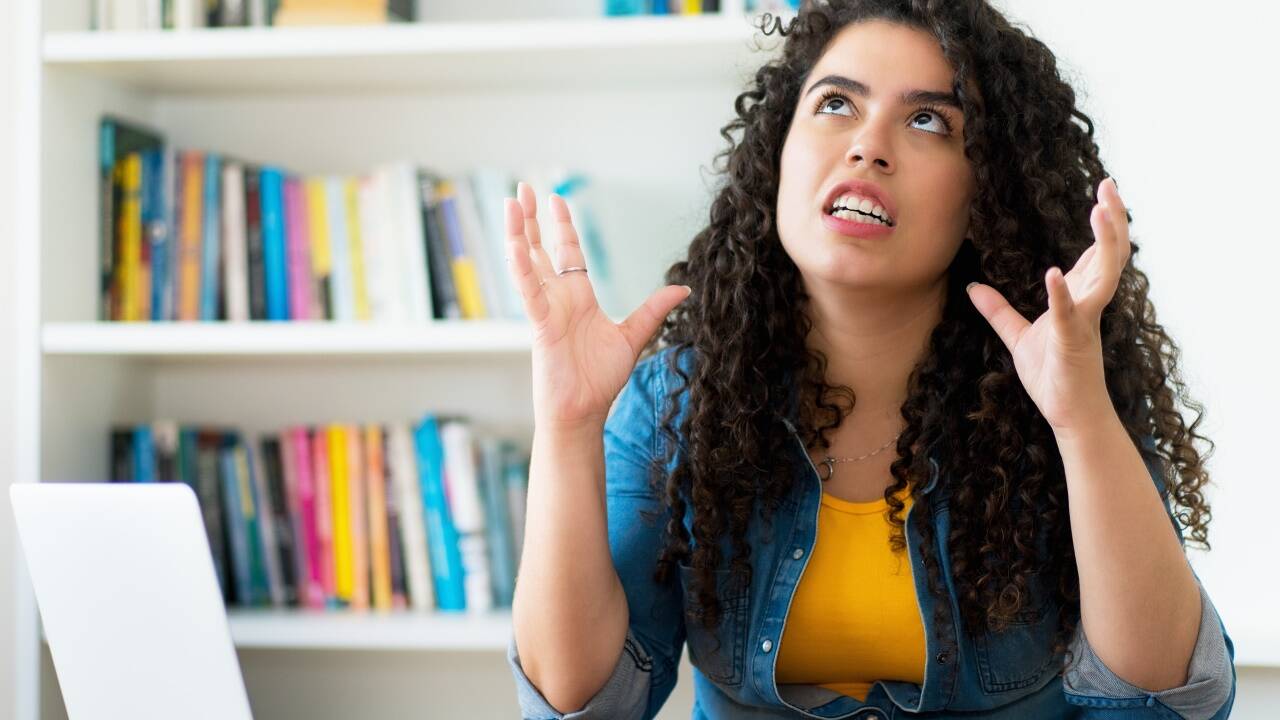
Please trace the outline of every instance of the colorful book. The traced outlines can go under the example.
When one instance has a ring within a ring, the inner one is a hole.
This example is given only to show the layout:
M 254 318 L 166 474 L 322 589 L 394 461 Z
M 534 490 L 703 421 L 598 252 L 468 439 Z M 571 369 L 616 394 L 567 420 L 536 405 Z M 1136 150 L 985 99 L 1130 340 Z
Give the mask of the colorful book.
M 178 249 L 177 319 L 184 321 L 200 320 L 203 204 L 204 198 L 204 158 L 201 152 L 187 150 L 180 155 L 181 177 L 181 219 L 178 238 Z
M 308 215 L 304 188 L 300 178 L 290 177 L 285 180 L 284 192 L 286 228 L 286 265 L 288 272 L 289 308 L 288 315 L 293 320 L 308 320 L 317 319 L 312 313 L 316 303 L 312 297 L 313 288 L 309 241 Z
M 467 601 L 462 557 L 459 546 L 459 537 L 452 520 L 445 482 L 444 449 L 439 435 L 437 417 L 433 414 L 427 414 L 415 430 L 415 438 L 428 548 L 437 609 L 443 611 L 465 611 Z
M 246 322 L 250 320 L 249 303 L 249 278 L 247 248 L 244 176 L 244 166 L 237 162 L 225 162 L 222 171 L 222 221 L 225 312 L 228 320 L 234 322 Z
M 344 427 L 347 444 L 347 468 L 349 519 L 351 530 L 351 607 L 355 610 L 366 610 L 369 606 L 369 547 L 366 494 L 365 467 L 363 441 L 359 426 L 352 425 Z
M 369 547 L 371 570 L 371 597 L 373 608 L 380 610 L 390 610 L 392 606 L 392 595 L 390 541 L 388 523 L 386 480 L 383 453 L 382 430 L 376 424 L 364 427 L 365 469 Z
M 348 449 L 345 427 L 332 423 L 327 429 L 331 494 L 332 498 L 333 534 L 332 542 L 334 559 L 336 596 L 341 603 L 351 604 L 354 581 L 352 562 L 352 546 L 348 464 L 347 459 Z
M 332 262 L 329 228 L 328 193 L 327 183 L 323 178 L 309 178 L 304 181 L 310 238 L 312 270 L 316 291 L 314 315 L 315 319 L 331 319 L 335 318 L 333 297 Z
M 396 497 L 404 555 L 405 581 L 409 604 L 414 610 L 425 611 L 433 609 L 436 605 L 425 527 L 422 482 L 416 460 L 416 450 L 412 431 L 407 423 L 393 423 L 388 426 L 387 441 L 391 483 Z
M 221 288 L 220 277 L 222 240 L 220 226 L 221 215 L 220 192 L 221 158 L 213 153 L 206 153 L 204 159 L 202 222 L 200 300 L 199 319 L 207 321 L 219 319 Z
M 283 184 L 283 173 L 279 168 L 268 166 L 262 168 L 260 181 L 262 222 L 263 260 L 266 289 L 267 320 L 282 321 L 289 319 L 288 302 L 289 294 L 286 261 L 286 249 Z
M 317 533 L 317 561 L 319 566 L 324 602 L 327 607 L 337 606 L 335 551 L 333 545 L 334 520 L 331 483 L 329 469 L 329 454 L 328 431 L 325 426 L 317 426 L 312 433 L 312 466 L 315 490 L 315 513 Z
M 343 180 L 343 190 L 346 207 L 347 226 L 353 309 L 353 319 L 360 321 L 367 321 L 371 319 L 370 305 L 368 295 L 364 251 L 359 210 L 357 179 L 348 177 Z
M 326 179 L 326 205 L 328 212 L 329 251 L 332 264 L 332 294 L 333 320 L 349 322 L 355 319 L 355 306 L 348 227 L 347 206 L 345 195 L 345 183 L 342 177 L 332 176 Z

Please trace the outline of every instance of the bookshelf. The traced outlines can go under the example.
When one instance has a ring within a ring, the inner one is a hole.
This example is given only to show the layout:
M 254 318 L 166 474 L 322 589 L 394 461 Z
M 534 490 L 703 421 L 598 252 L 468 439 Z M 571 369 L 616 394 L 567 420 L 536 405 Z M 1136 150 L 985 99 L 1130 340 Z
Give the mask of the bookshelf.
M 172 145 L 224 152 L 306 173 L 361 173 L 384 161 L 406 159 L 450 173 L 486 165 L 513 170 L 560 164 L 584 171 L 613 202 L 597 209 L 622 304 L 630 309 L 661 284 L 661 273 L 705 221 L 711 157 L 724 146 L 719 133 L 744 82 L 780 41 L 758 35 L 739 0 L 715 16 L 600 18 L 597 0 L 430 2 L 423 22 L 400 26 L 348 28 L 218 29 L 137 33 L 89 32 L 89 0 L 17 0 L 18 134 L 33 143 L 18 152 L 20 176 L 33 182 L 18 188 L 15 325 L 29 338 L 16 362 L 20 378 L 15 482 L 103 479 L 107 477 L 109 425 L 171 417 L 185 423 L 231 423 L 250 432 L 327 419 L 377 421 L 415 417 L 428 409 L 469 414 L 477 430 L 528 438 L 532 435 L 529 327 L 509 321 L 439 321 L 411 327 L 334 323 L 98 323 L 96 125 L 105 112 L 158 128 Z M 516 699 L 502 652 L 510 629 L 509 611 L 474 615 L 339 613 L 233 609 L 228 616 L 252 698 L 269 709 L 293 708 L 289 689 L 263 698 L 268 684 L 308 687 L 307 707 L 326 707 L 325 692 L 359 691 L 364 663 L 316 676 L 315 651 L 489 653 L 484 672 L 491 704 L 471 716 L 512 716 Z M 55 677 L 25 576 L 11 591 L 18 609 L 17 720 L 62 717 Z M 364 717 L 404 710 L 408 695 L 376 698 L 361 706 Z M 268 673 L 257 679 L 243 652 L 272 652 Z M 687 668 L 676 696 L 691 692 Z M 546 187 L 535 187 L 545 218 Z

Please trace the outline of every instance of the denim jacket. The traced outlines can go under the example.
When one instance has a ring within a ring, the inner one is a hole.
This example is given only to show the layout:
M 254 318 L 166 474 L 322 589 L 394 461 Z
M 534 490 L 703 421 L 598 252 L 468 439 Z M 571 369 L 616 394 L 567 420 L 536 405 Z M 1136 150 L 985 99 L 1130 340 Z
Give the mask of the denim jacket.
M 1193 720 L 1227 718 L 1235 697 L 1234 646 L 1202 585 L 1199 634 L 1185 685 L 1156 692 L 1139 689 L 1115 675 L 1093 652 L 1079 622 L 1070 648 L 1078 661 L 1064 674 L 1064 657 L 1051 655 L 1052 638 L 1058 623 L 1056 602 L 1040 583 L 1031 582 L 1033 600 L 1016 625 L 970 639 L 968 632 L 956 632 L 954 653 L 935 647 L 933 598 L 927 590 L 926 571 L 916 540 L 928 513 L 907 513 L 905 531 L 927 643 L 923 684 L 884 680 L 874 683 L 864 702 L 815 685 L 776 684 L 777 650 L 794 592 L 815 543 L 822 485 L 793 423 L 778 415 L 795 440 L 793 489 L 774 517 L 772 534 L 763 538 L 760 521 L 749 524 L 753 584 L 722 598 L 725 620 L 714 632 L 703 629 L 693 597 L 685 595 L 693 569 L 679 565 L 680 582 L 661 588 L 651 578 L 662 543 L 662 524 L 641 519 L 641 511 L 662 512 L 662 502 L 649 488 L 646 469 L 651 459 L 666 456 L 666 438 L 658 429 L 669 387 L 680 385 L 666 363 L 670 347 L 639 362 L 615 402 L 604 429 L 609 545 L 629 606 L 629 627 L 622 650 L 606 684 L 580 709 L 558 713 L 523 672 L 513 634 L 506 649 L 523 717 L 530 720 L 647 719 L 655 716 L 675 686 L 683 646 L 687 641 L 695 691 L 694 720 L 727 720 L 731 718 L 853 718 L 873 720 L 907 717 L 1018 720 L 1030 718 L 1087 718 L 1099 720 L 1182 718 Z M 920 492 L 935 492 L 935 539 L 949 537 L 948 485 L 938 482 L 938 462 L 931 456 L 933 475 Z M 960 616 L 953 580 L 945 573 L 952 618 Z M 1164 486 L 1151 460 L 1147 465 L 1163 498 Z M 1181 542 L 1183 531 L 1169 514 Z M 677 400 L 683 413 L 688 393 Z M 730 570 L 719 570 L 723 584 Z

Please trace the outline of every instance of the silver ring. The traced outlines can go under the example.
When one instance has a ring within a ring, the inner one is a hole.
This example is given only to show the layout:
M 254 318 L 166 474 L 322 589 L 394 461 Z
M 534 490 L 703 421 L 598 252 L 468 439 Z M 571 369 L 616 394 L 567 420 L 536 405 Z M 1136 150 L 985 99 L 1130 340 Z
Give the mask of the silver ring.
M 569 272 L 580 271 L 585 273 L 588 270 L 584 267 L 576 267 L 568 267 L 558 271 L 556 275 L 563 275 Z

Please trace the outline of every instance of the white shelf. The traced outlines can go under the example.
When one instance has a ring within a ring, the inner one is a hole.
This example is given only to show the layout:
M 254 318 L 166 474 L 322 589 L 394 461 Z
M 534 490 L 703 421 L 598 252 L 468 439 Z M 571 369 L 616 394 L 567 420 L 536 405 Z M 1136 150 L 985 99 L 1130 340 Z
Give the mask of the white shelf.
M 481 614 L 424 613 L 408 611 L 383 612 L 311 611 L 296 609 L 243 609 L 229 608 L 228 619 L 234 643 L 239 648 L 385 650 L 428 650 L 443 651 L 466 650 L 504 650 L 512 630 L 510 611 L 502 610 Z
M 527 322 L 498 320 L 437 321 L 424 325 L 385 325 L 325 322 L 262 322 L 240 323 L 212 322 L 135 323 L 53 323 L 43 326 L 42 345 L 44 355 L 89 356 L 97 355 L 166 358 L 305 356 L 428 355 L 499 355 L 528 353 L 531 348 L 530 327 Z
M 536 84 L 556 86 L 646 81 L 661 85 L 677 82 L 725 81 L 735 69 L 760 64 L 758 46 L 776 50 L 782 38 L 759 35 L 749 16 L 644 16 L 471 23 L 414 23 L 365 27 L 223 28 L 183 31 L 49 33 L 43 39 L 45 70 L 67 68 L 94 74 L 145 90 L 189 94 L 213 92 L 437 89 Z

